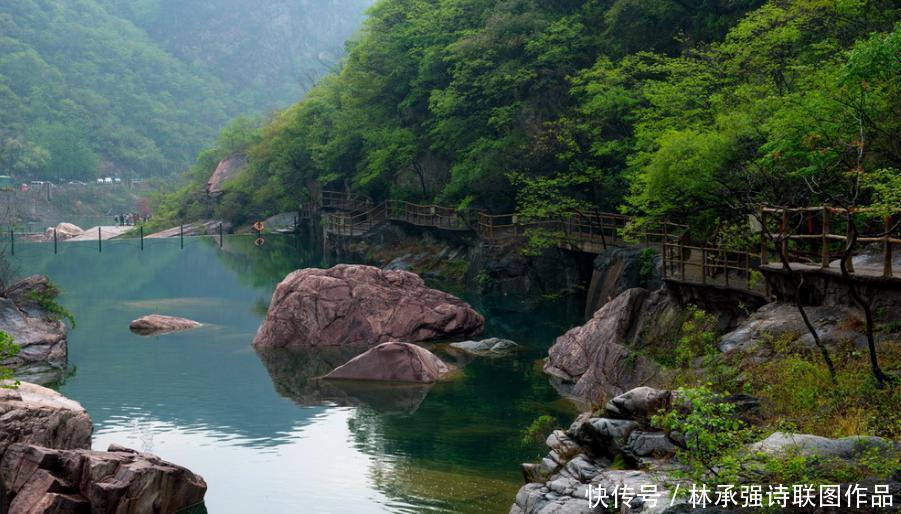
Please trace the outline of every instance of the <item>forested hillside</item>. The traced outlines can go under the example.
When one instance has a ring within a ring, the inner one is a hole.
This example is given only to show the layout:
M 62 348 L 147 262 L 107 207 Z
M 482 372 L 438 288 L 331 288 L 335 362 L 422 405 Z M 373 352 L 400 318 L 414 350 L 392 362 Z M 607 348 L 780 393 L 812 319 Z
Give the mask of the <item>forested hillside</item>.
M 360 26 L 366 9 L 374 0 L 190 0 L 99 0 L 112 12 L 119 14 L 145 30 L 152 40 L 167 51 L 185 62 L 208 71 L 230 86 L 240 101 L 256 108 L 283 108 L 297 101 L 320 77 L 334 68 L 344 52 L 344 43 Z
M 344 40 L 353 33 L 369 0 L 341 2 L 300 2 L 290 9 L 281 1 L 188 2 L 91 0 L 11 0 L 0 3 L 0 174 L 11 174 L 23 179 L 88 179 L 100 172 L 127 175 L 165 175 L 183 171 L 229 119 L 241 114 L 254 114 L 296 101 L 312 80 L 326 72 L 340 54 Z
M 219 216 L 239 222 L 295 207 L 315 181 L 327 187 L 356 189 L 374 196 L 419 199 L 537 216 L 584 206 L 687 221 L 710 229 L 739 203 L 764 199 L 782 204 L 806 204 L 843 192 L 856 169 L 868 172 L 859 199 L 865 202 L 896 188 L 901 162 L 899 99 L 901 39 L 897 4 L 889 1 L 631 0 L 597 1 L 571 0 L 382 0 L 375 5 L 342 70 L 322 80 L 304 99 L 261 128 L 247 123 L 234 125 L 216 147 L 204 153 L 193 169 L 195 185 L 168 199 L 160 211 L 166 219 Z M 202 186 L 219 157 L 241 150 L 251 155 L 249 170 L 216 202 L 202 195 Z

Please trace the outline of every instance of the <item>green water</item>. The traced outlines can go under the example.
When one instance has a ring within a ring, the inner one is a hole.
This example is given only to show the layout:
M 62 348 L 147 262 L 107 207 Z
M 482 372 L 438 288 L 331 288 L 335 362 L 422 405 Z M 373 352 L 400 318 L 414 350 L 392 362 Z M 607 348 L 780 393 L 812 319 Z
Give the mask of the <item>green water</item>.
M 288 236 L 271 239 L 259 249 L 247 237 L 227 237 L 221 250 L 214 239 L 191 238 L 182 250 L 177 239 L 146 241 L 143 253 L 137 241 L 106 241 L 99 253 L 96 242 L 62 243 L 56 256 L 51 244 L 17 244 L 14 260 L 21 274 L 44 273 L 61 287 L 61 302 L 77 317 L 77 328 L 70 333 L 70 363 L 74 371 L 58 389 L 87 408 L 95 423 L 94 447 L 103 450 L 112 442 L 157 454 L 203 475 L 209 486 L 205 504 L 212 514 L 327 512 L 507 512 L 522 481 L 518 463 L 536 458 L 536 449 L 521 446 L 521 430 L 541 414 L 553 414 L 567 423 L 573 413 L 535 366 L 555 337 L 577 321 L 578 305 L 550 305 L 534 313 L 522 313 L 501 303 L 464 294 L 488 319 L 486 335 L 513 338 L 524 348 L 512 359 L 457 361 L 463 371 L 451 381 L 424 389 L 323 390 L 308 379 L 343 361 L 348 355 L 302 352 L 259 355 L 249 346 L 277 282 L 293 269 L 325 264 L 307 245 Z M 129 320 L 150 313 L 184 316 L 206 324 L 197 330 L 147 339 L 128 331 Z M 443 345 L 432 347 L 445 356 Z

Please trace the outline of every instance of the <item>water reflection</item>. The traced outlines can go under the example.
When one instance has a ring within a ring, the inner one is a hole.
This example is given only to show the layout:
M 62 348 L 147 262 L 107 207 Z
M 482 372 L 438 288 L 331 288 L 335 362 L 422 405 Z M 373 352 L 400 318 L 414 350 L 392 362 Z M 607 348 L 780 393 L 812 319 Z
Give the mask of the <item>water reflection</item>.
M 512 311 L 495 301 L 469 297 L 488 318 L 487 335 L 514 339 L 523 346 L 514 358 L 497 360 L 459 358 L 454 364 L 463 369 L 457 378 L 422 389 L 386 388 L 350 383 L 322 383 L 315 380 L 362 350 L 254 352 L 250 345 L 277 282 L 295 268 L 323 264 L 316 250 L 293 238 L 269 238 L 263 248 L 253 247 L 252 238 L 226 237 L 222 250 L 214 239 L 191 239 L 182 250 L 177 241 L 148 241 L 142 253 L 134 241 L 104 242 L 102 254 L 92 243 L 67 243 L 56 256 L 51 245 L 16 245 L 16 258 L 22 273 L 46 273 L 62 288 L 61 302 L 75 314 L 79 325 L 70 335 L 70 362 L 78 371 L 61 386 L 61 392 L 85 405 L 95 422 L 95 448 L 104 449 L 113 442 L 151 451 L 200 473 L 209 483 L 207 502 L 210 513 L 265 513 L 328 512 L 490 512 L 507 510 L 521 481 L 517 463 L 536 457 L 520 445 L 522 429 L 543 413 L 568 421 L 571 414 L 533 363 L 573 319 L 566 307 L 552 305 L 535 316 Z M 129 332 L 128 323 L 135 318 L 152 312 L 195 319 L 205 325 L 192 331 L 144 339 Z M 449 359 L 439 345 L 429 348 Z
M 345 406 L 364 406 L 386 415 L 410 414 L 416 411 L 430 390 L 432 385 L 383 384 L 368 382 L 323 380 L 319 378 L 363 352 L 365 348 L 333 347 L 329 348 L 269 349 L 257 351 L 272 380 L 275 391 L 302 406 L 329 404 Z

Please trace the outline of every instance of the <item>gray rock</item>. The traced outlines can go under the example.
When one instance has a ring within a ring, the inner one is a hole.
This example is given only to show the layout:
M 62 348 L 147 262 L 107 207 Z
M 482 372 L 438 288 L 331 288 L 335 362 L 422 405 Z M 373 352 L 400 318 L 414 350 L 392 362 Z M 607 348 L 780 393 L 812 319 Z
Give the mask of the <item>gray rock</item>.
M 855 459 L 871 448 L 879 448 L 881 452 L 897 452 L 898 450 L 893 442 L 879 437 L 867 436 L 854 436 L 835 439 L 808 434 L 797 434 L 782 432 L 776 432 L 763 440 L 748 446 L 749 451 L 777 455 L 795 451 L 802 455 L 810 456 L 833 457 L 850 460 Z
M 793 336 L 797 343 L 811 349 L 815 349 L 812 336 L 804 323 L 796 306 L 788 303 L 775 302 L 763 306 L 734 330 L 722 336 L 718 344 L 719 349 L 723 352 L 741 351 L 758 353 L 758 359 L 765 359 L 771 357 L 771 351 L 764 343 L 785 336 Z M 815 327 L 821 340 L 826 344 L 836 344 L 849 340 L 860 346 L 865 345 L 865 335 L 861 332 L 848 327 L 862 326 L 861 314 L 856 310 L 842 306 L 819 306 L 806 308 L 808 316 Z
M 604 416 L 625 419 L 630 419 L 644 421 L 648 420 L 662 409 L 668 408 L 672 400 L 672 395 L 670 391 L 643 386 L 628 391 L 610 400 L 605 407 Z
M 575 439 L 590 447 L 594 454 L 612 457 L 623 452 L 631 432 L 639 427 L 637 422 L 630 420 L 603 418 L 592 418 L 580 425 L 573 435 Z
M 45 384 L 60 380 L 65 374 L 67 366 L 67 329 L 65 324 L 54 315 L 46 311 L 35 299 L 40 296 L 56 296 L 56 291 L 51 286 L 47 277 L 36 275 L 27 278 L 10 287 L 0 301 L 0 329 L 11 336 L 20 349 L 18 354 L 0 364 L 12 368 L 20 380 Z
M 629 289 L 640 287 L 652 290 L 662 287 L 662 258 L 659 253 L 654 252 L 652 259 L 653 264 L 650 277 L 641 277 L 641 256 L 645 248 L 634 247 L 612 247 L 598 254 L 593 263 L 594 268 L 586 300 L 586 317 L 590 317 L 599 308 L 620 294 Z M 644 278 L 650 279 L 645 282 Z
M 630 435 L 623 451 L 632 458 L 637 460 L 643 457 L 663 458 L 673 456 L 676 452 L 676 446 L 670 441 L 665 433 L 661 432 L 651 432 L 635 430 Z
M 455 342 L 450 344 L 451 347 L 461 350 L 471 355 L 480 356 L 496 357 L 505 356 L 515 352 L 518 346 L 514 341 L 495 337 L 476 341 L 471 340 L 469 341 Z

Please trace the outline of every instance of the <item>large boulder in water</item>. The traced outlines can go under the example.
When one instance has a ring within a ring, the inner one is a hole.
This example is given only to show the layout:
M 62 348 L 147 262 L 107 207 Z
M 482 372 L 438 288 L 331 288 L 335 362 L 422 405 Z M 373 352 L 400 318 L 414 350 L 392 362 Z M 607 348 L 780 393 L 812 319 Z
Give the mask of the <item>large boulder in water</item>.
M 152 314 L 133 320 L 130 324 L 131 331 L 143 336 L 157 335 L 193 329 L 202 326 L 199 322 L 184 318 L 156 314 Z
M 362 380 L 389 382 L 418 383 L 431 383 L 435 382 L 448 373 L 449 369 L 438 357 L 429 351 L 416 345 L 398 342 L 386 342 L 368 350 L 327 374 L 324 378 L 329 379 Z
M 303 269 L 292 272 L 276 287 L 266 318 L 257 333 L 252 345 L 258 348 L 287 347 L 318 347 L 348 345 L 369 346 L 389 341 L 418 342 L 445 338 L 468 337 L 481 334 L 485 319 L 469 305 L 453 295 L 426 287 L 422 279 L 413 273 L 402 271 L 387 271 L 365 265 L 339 265 L 329 269 Z
M 0 458 L 5 452 L 7 447 L 15 443 L 25 443 L 62 449 L 90 448 L 92 421 L 83 407 L 77 402 L 69 399 L 55 391 L 32 383 L 22 382 L 16 389 L 0 389 L 0 448 Z
M 140 514 L 153 513 L 174 513 L 202 502 L 207 488 L 204 479 L 184 468 L 165 461 L 155 456 L 119 447 L 112 447 L 106 452 L 86 450 L 61 450 L 18 443 L 9 447 L 0 462 L 0 489 L 4 494 L 0 501 L 6 503 L 8 514 L 46 513 Z
M 41 383 L 55 382 L 64 376 L 67 365 L 67 328 L 57 315 L 47 311 L 41 303 L 44 299 L 55 297 L 58 293 L 45 276 L 35 275 L 22 280 L 8 289 L 0 299 L 0 330 L 7 333 L 20 348 L 18 354 L 4 362 L 0 363 L 15 370 L 17 376 L 22 380 Z

